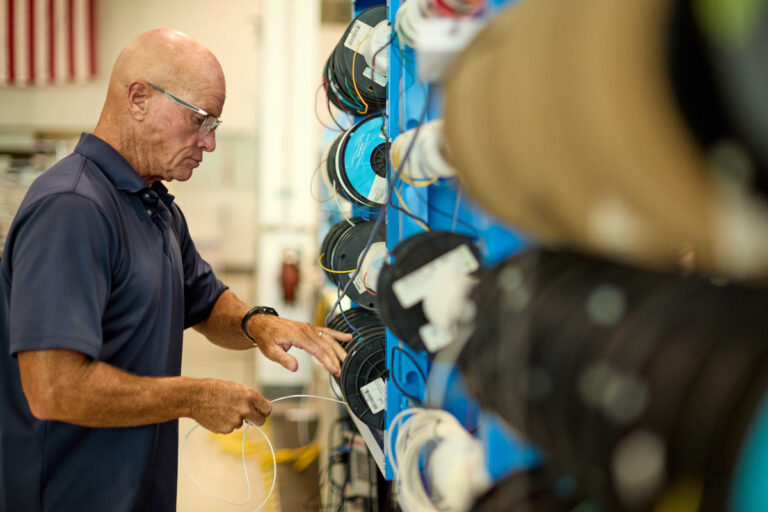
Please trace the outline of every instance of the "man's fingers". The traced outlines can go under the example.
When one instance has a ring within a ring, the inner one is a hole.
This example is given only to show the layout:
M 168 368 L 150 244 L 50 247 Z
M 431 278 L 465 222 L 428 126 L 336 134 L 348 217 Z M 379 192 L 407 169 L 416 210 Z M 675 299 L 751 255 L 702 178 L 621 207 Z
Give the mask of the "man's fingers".
M 317 330 L 308 335 L 309 340 L 304 348 L 321 363 L 328 372 L 340 377 L 341 367 L 340 359 L 332 346 L 337 343 L 327 335 L 325 331 Z
M 287 352 L 277 345 L 273 345 L 271 349 L 265 352 L 265 355 L 271 360 L 279 364 L 290 371 L 295 372 L 298 368 L 298 361 L 294 357 L 289 355 Z
M 255 411 L 249 415 L 244 419 L 251 422 L 258 426 L 263 425 L 266 421 L 267 416 L 258 411 Z
M 326 337 L 332 338 L 338 341 L 345 342 L 351 341 L 353 336 L 350 334 L 328 328 L 321 328 L 320 331 L 323 332 L 323 336 L 328 336 Z
M 337 341 L 333 340 L 329 343 L 336 356 L 342 363 L 345 359 L 347 354 L 344 348 L 343 348 Z
M 264 397 L 260 393 L 255 393 L 251 399 L 251 404 L 255 410 L 265 416 L 269 416 L 271 414 L 272 406 L 271 402 Z

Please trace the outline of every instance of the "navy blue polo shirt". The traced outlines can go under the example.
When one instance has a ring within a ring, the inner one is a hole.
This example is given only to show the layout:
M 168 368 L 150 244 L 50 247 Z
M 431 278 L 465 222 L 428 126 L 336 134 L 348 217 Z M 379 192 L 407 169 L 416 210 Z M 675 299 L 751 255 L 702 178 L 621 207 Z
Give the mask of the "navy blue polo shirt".
M 89 428 L 53 421 L 40 421 L 32 416 L 21 387 L 16 355 L 19 351 L 60 348 L 70 349 L 140 376 L 176 376 L 180 374 L 183 330 L 207 318 L 217 298 L 226 289 L 194 248 L 184 216 L 165 187 L 157 182 L 150 189 L 123 157 L 95 135 L 83 134 L 73 154 L 61 160 L 32 184 L 9 231 L 0 268 L 0 512 L 176 511 L 178 421 L 128 428 Z

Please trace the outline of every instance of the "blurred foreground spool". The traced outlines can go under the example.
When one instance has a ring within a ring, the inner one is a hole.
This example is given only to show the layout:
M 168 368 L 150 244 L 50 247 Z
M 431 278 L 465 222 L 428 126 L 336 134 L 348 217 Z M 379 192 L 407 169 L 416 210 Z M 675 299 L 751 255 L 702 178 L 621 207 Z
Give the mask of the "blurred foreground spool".
M 519 254 L 489 270 L 471 294 L 477 314 L 458 362 L 466 386 L 483 407 L 494 411 L 546 453 L 548 462 L 560 473 L 573 476 L 586 494 L 602 502 L 603 510 L 696 512 L 729 510 L 727 505 L 744 481 L 765 487 L 765 458 L 754 472 L 739 465 L 753 448 L 746 435 L 755 427 L 767 432 L 758 412 L 768 392 L 768 353 L 765 312 L 768 308 L 768 292 L 747 287 L 715 286 L 706 280 L 631 268 L 572 253 L 537 250 Z M 767 510 L 765 500 L 752 507 L 731 510 Z
M 700 270 L 744 278 L 765 277 L 768 273 L 768 216 L 763 203 L 743 188 L 713 171 L 678 110 L 665 67 L 667 34 L 674 1 L 667 0 L 522 0 L 492 21 L 463 54 L 447 80 L 444 131 L 456 170 L 475 199 L 498 216 L 547 244 L 573 246 L 656 267 L 672 267 L 682 253 L 693 248 Z

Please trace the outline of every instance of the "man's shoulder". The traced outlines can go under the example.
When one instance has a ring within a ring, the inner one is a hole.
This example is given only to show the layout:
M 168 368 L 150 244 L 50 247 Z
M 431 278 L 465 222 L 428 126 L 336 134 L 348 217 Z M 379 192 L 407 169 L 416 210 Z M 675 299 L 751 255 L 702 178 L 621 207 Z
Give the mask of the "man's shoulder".
M 46 198 L 60 194 L 70 193 L 91 201 L 102 209 L 106 209 L 107 198 L 110 194 L 111 184 L 93 162 L 78 153 L 71 153 L 39 176 L 30 186 L 19 210 L 31 207 Z

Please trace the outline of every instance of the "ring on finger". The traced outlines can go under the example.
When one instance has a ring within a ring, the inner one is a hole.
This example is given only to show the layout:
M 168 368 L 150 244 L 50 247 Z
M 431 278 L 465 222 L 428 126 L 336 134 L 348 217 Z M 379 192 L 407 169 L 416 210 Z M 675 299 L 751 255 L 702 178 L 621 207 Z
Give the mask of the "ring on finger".
M 323 336 L 324 332 L 323 334 L 323 331 L 319 331 L 317 332 L 318 336 Z

